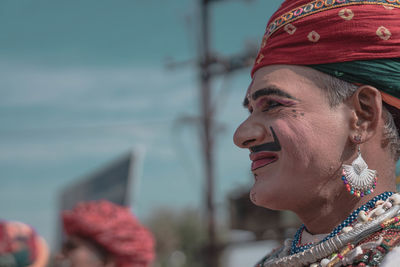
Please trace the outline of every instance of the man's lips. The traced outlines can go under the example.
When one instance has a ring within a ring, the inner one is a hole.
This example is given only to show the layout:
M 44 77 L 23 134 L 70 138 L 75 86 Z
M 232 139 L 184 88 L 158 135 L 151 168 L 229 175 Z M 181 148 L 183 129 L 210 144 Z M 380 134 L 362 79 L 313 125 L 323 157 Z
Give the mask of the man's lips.
M 252 162 L 251 169 L 253 171 L 257 169 L 272 163 L 278 160 L 278 156 L 276 153 L 266 152 L 259 152 L 255 153 L 252 153 L 249 155 Z

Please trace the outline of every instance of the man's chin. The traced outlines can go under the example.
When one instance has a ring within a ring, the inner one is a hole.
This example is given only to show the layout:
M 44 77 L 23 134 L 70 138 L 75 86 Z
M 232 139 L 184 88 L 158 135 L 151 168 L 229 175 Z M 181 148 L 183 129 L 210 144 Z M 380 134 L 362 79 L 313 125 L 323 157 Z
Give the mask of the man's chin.
M 250 192 L 250 197 L 251 203 L 252 201 L 254 205 L 270 209 L 272 209 L 273 206 L 275 206 L 273 202 L 275 202 L 277 198 L 274 195 L 274 194 L 268 191 L 256 189 L 256 185 L 254 185 Z
M 281 199 L 282 195 L 280 192 L 280 190 L 269 187 L 268 190 L 257 188 L 257 182 L 256 182 L 250 192 L 250 201 L 257 206 L 263 207 L 268 209 L 277 210 L 281 210 L 285 209 L 283 205 L 281 204 L 287 204 L 281 201 L 283 200 Z

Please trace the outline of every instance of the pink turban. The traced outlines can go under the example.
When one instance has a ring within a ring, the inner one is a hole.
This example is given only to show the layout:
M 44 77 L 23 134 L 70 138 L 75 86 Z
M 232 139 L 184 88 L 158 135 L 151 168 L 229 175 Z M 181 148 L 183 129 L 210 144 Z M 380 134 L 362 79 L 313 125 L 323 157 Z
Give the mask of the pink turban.
M 144 267 L 149 265 L 154 259 L 154 239 L 152 235 L 138 220 L 127 207 L 123 207 L 112 203 L 108 201 L 102 200 L 103 201 L 80 203 L 71 211 L 64 211 L 62 215 L 63 219 L 64 229 L 69 236 L 76 236 L 90 240 L 103 248 L 114 257 L 117 267 Z

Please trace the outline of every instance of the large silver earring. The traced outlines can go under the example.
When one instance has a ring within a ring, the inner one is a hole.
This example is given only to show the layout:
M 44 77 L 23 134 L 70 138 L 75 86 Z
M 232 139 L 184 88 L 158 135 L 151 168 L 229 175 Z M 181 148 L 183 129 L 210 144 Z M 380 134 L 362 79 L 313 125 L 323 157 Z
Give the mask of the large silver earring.
M 371 194 L 374 190 L 376 186 L 377 179 L 377 171 L 368 169 L 368 165 L 361 156 L 360 146 L 358 143 L 358 157 L 353 161 L 351 165 L 347 165 L 343 164 L 342 167 L 343 167 L 342 178 L 347 190 L 347 191 L 351 192 L 349 193 L 358 197 L 362 197 L 365 195 Z M 355 137 L 355 142 L 361 142 L 361 138 L 360 140 L 359 137 Z

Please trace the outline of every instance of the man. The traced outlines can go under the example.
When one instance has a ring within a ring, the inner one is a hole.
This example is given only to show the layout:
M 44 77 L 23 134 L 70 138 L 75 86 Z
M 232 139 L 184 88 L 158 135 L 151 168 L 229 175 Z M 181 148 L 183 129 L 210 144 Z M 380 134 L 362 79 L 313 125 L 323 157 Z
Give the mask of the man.
M 67 235 L 67 239 L 63 245 L 62 254 L 58 256 L 57 262 L 58 266 L 85 267 L 149 267 L 154 258 L 154 240 L 152 234 L 143 226 L 140 223 L 128 208 L 114 204 L 108 201 L 102 200 L 103 201 L 84 202 L 80 203 L 72 210 L 63 212 L 62 216 L 64 228 Z
M 251 167 L 255 180 L 250 197 L 256 205 L 279 210 L 287 209 L 295 212 L 304 223 L 292 240 L 287 240 L 281 248 L 261 260 L 257 266 L 389 266 L 400 252 L 397 247 L 400 243 L 400 226 L 398 214 L 400 207 L 400 195 L 395 194 L 395 167 L 400 154 L 399 130 L 400 121 L 400 2 L 392 0 L 286 0 L 270 19 L 252 73 L 252 81 L 246 93 L 244 105 L 249 111 L 249 116 L 237 129 L 234 136 L 235 145 L 250 150 Z

